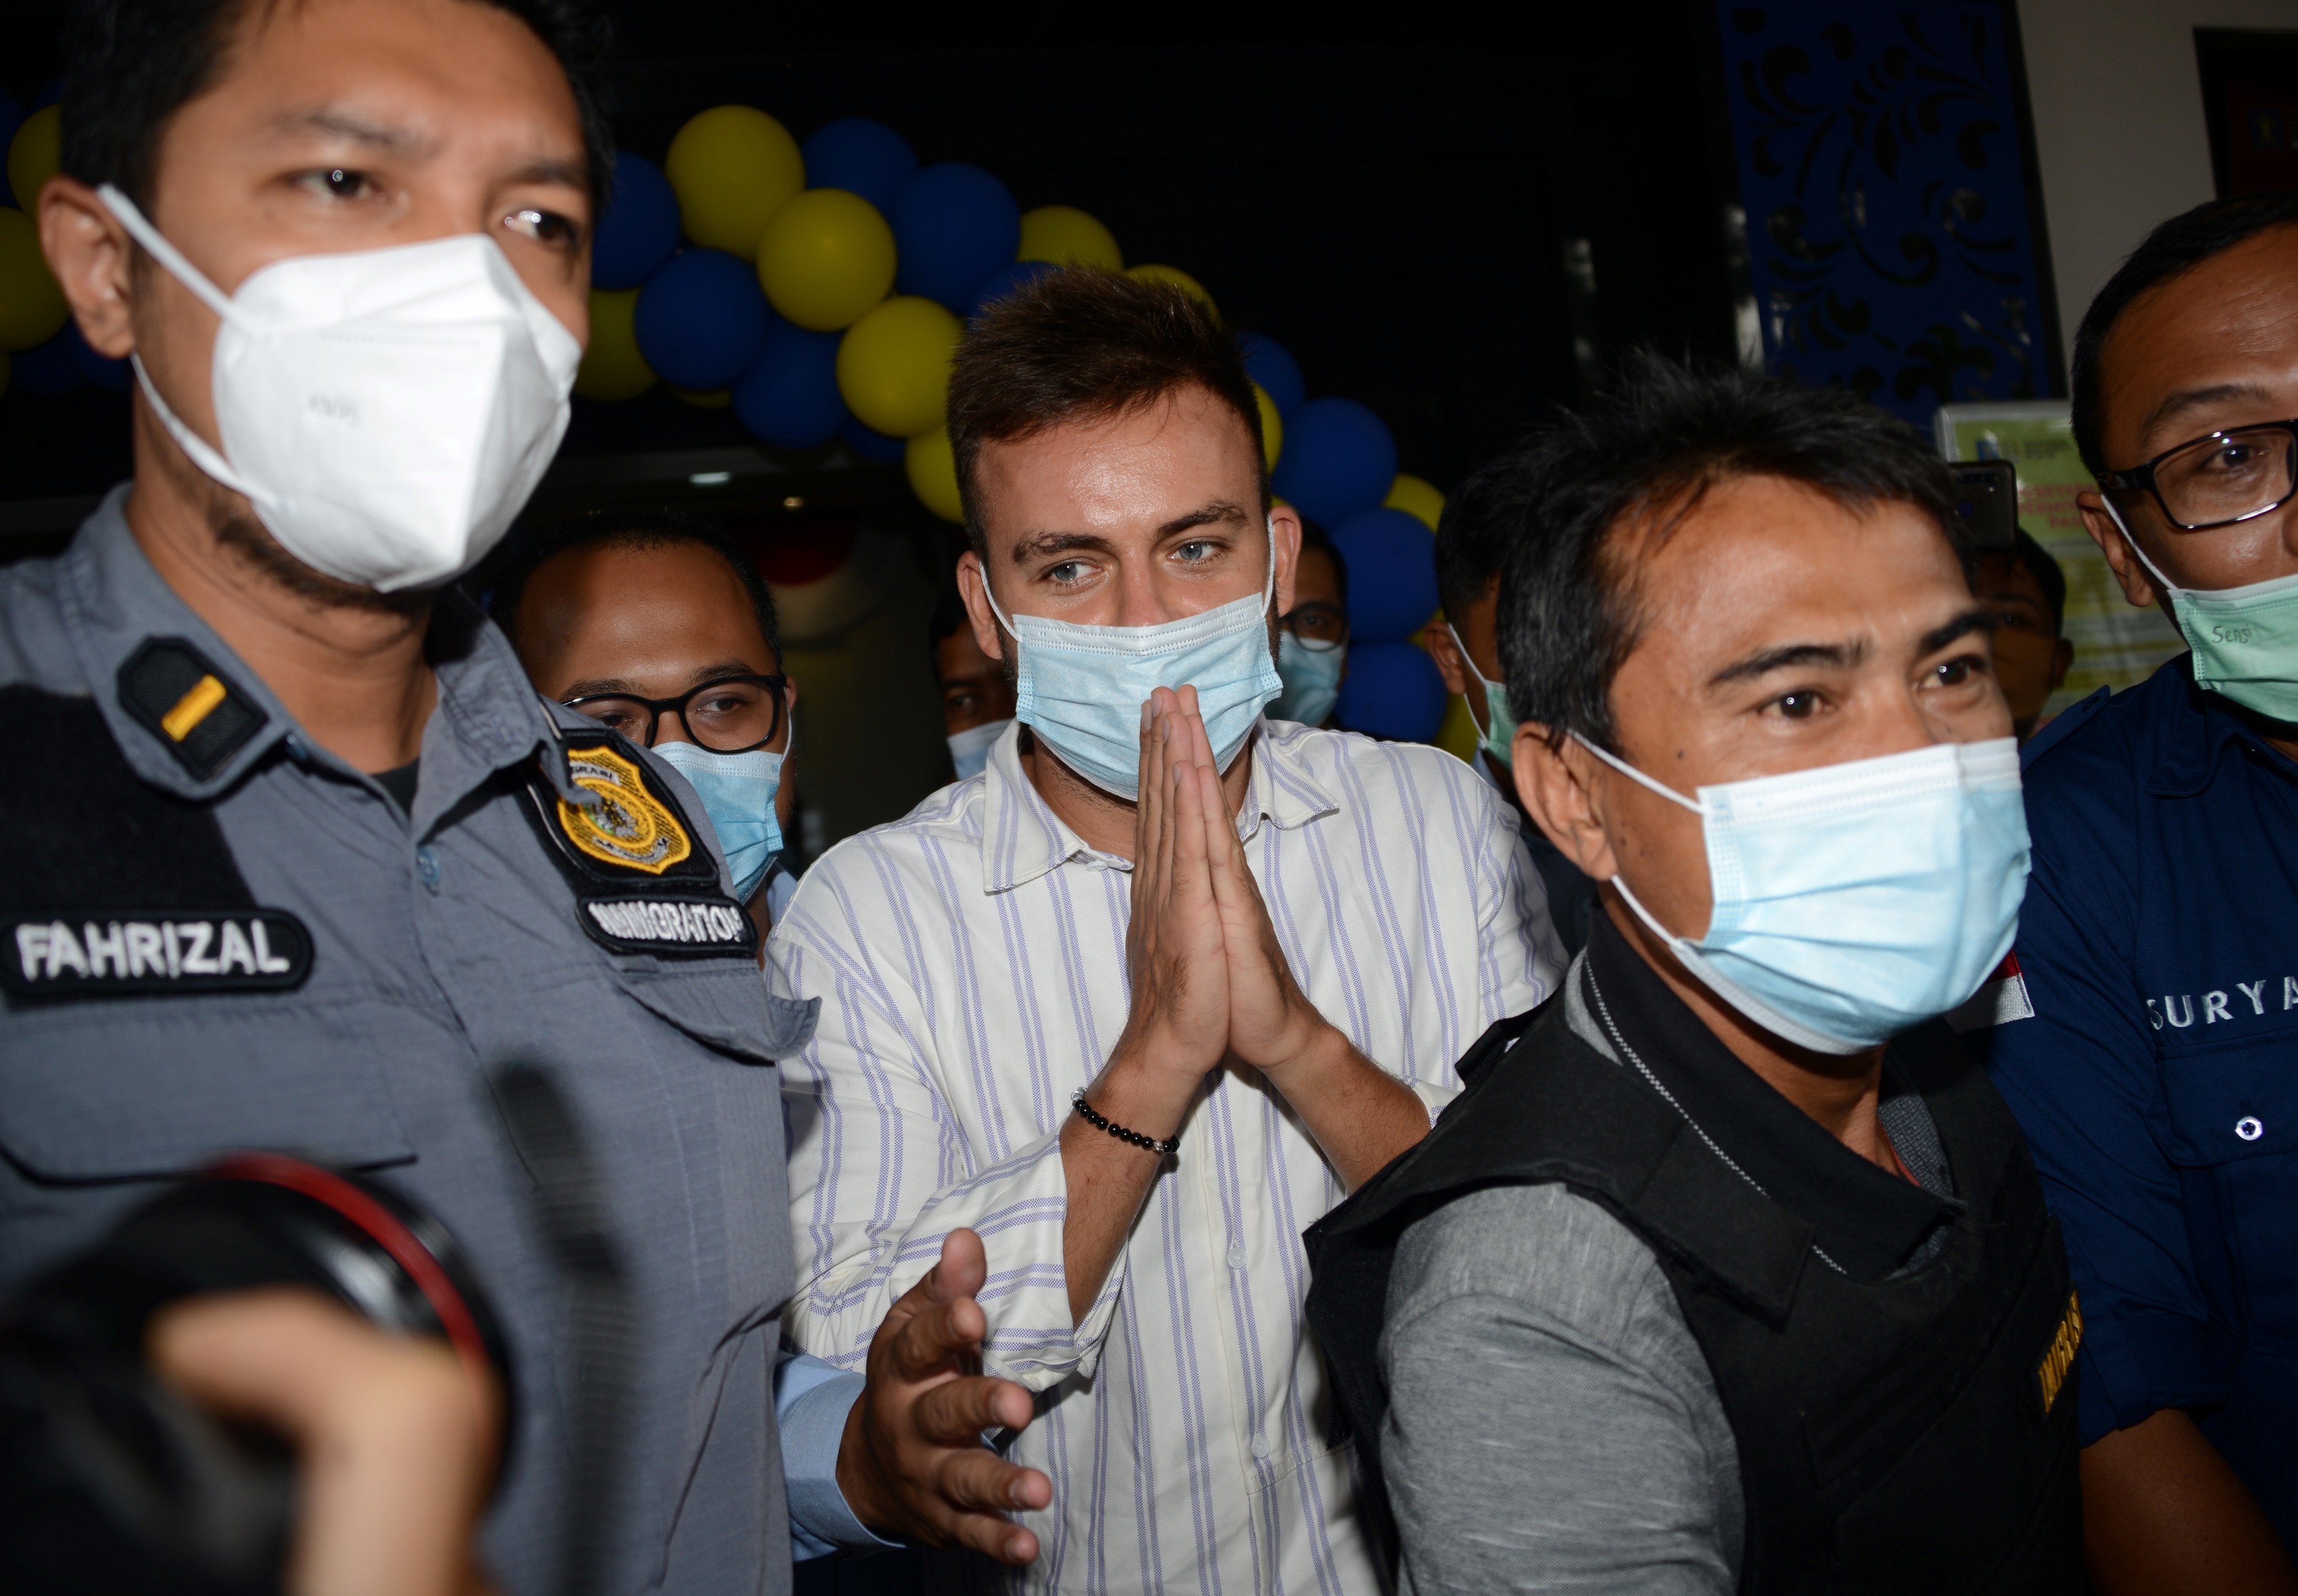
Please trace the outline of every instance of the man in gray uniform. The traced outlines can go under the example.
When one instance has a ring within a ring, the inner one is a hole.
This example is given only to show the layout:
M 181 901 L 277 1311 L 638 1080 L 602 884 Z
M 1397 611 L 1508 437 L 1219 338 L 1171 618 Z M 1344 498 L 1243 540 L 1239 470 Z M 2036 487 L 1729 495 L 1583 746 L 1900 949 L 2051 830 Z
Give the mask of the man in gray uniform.
M 34 763 L 0 798 L 12 852 L 0 885 L 0 1290 L 55 1264 L 155 1188 L 234 1148 L 274 1148 L 376 1173 L 451 1228 L 506 1323 L 516 1425 L 484 1549 L 512 1591 L 551 1587 L 570 1469 L 567 1410 L 585 1375 L 567 1346 L 568 1286 L 549 1256 L 491 1082 L 512 1063 L 542 1071 L 587 1128 L 635 1324 L 596 1584 L 602 1591 L 787 1589 L 790 1546 L 774 1405 L 779 1311 L 792 1284 L 776 1059 L 811 1033 L 811 1007 L 770 1000 L 716 841 L 683 781 L 597 724 L 540 702 L 502 636 L 447 584 L 498 539 L 557 447 L 586 321 L 589 234 L 608 149 L 580 74 L 585 30 L 574 6 L 511 0 L 324 0 L 289 8 L 108 0 L 79 12 L 65 99 L 63 171 L 40 195 L 43 246 L 92 345 L 136 360 L 136 479 L 108 497 L 62 557 L 0 571 L 0 696 Z M 1028 1420 L 1022 1393 L 935 1373 L 980 1319 L 963 1284 L 890 1319 L 868 1396 L 822 1384 L 810 1526 L 830 1541 L 864 1541 L 838 1488 L 858 1481 L 873 1524 L 905 1530 L 935 1491 L 994 1510 L 1045 1488 L 978 1451 L 980 1430 Z M 1033 1556 L 1028 1534 L 987 1516 L 988 1550 Z

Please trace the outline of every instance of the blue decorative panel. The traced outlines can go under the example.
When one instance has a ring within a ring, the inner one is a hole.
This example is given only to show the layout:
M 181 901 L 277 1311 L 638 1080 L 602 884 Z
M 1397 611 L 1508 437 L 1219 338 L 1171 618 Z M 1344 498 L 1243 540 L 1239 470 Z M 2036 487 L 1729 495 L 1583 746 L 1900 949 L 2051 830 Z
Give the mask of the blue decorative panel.
M 2003 5 L 1992 0 L 1927 0 L 1920 5 L 1814 0 L 1751 5 L 1719 4 L 1732 126 L 1765 359 L 1771 369 L 1807 382 L 1843 385 L 1923 426 L 1942 402 L 2049 397 L 2034 219 L 2027 203 Z

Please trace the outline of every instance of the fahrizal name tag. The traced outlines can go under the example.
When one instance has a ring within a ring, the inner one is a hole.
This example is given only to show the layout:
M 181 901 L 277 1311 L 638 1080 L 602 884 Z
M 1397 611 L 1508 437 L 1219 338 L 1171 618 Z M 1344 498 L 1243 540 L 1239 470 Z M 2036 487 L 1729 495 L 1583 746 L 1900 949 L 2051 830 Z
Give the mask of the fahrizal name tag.
M 0 917 L 0 989 L 17 998 L 70 998 L 290 988 L 301 984 L 310 970 L 312 942 L 298 918 L 277 909 L 233 909 L 209 913 L 171 909 L 142 913 L 15 914 Z

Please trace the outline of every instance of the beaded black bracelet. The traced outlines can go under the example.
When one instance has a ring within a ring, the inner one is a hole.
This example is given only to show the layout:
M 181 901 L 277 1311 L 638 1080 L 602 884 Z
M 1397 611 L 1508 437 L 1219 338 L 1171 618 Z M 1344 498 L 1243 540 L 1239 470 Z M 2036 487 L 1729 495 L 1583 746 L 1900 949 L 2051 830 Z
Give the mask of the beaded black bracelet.
M 1089 1125 L 1106 1133 L 1115 1138 L 1161 1156 L 1170 1156 L 1178 1153 L 1178 1137 L 1161 1141 L 1117 1125 L 1095 1111 L 1087 1102 L 1085 1091 L 1079 1088 L 1073 1096 L 1072 1104 L 1079 1115 Z

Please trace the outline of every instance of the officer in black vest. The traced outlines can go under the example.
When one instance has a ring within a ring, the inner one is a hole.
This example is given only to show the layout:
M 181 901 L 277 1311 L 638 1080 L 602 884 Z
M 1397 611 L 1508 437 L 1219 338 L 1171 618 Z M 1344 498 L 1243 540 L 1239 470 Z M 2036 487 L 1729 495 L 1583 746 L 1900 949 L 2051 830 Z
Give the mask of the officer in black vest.
M 1405 1591 L 1547 1586 L 1607 1592 L 2073 1592 L 2082 1581 L 2071 1367 L 2082 1328 L 2059 1237 L 2015 1123 L 1937 1016 L 1967 998 L 2008 947 L 2027 867 L 2015 748 L 1943 467 L 1901 424 L 1843 394 L 1641 360 L 1616 392 L 1527 445 L 1532 527 L 1507 571 L 1500 615 L 1518 791 L 1556 846 L 1605 887 L 1590 942 L 1553 1002 L 1493 1027 L 1461 1063 L 1473 1082 L 1429 1137 L 1311 1230 L 1310 1317 L 1333 1362 L 1378 1517 L 1390 1509 Z

